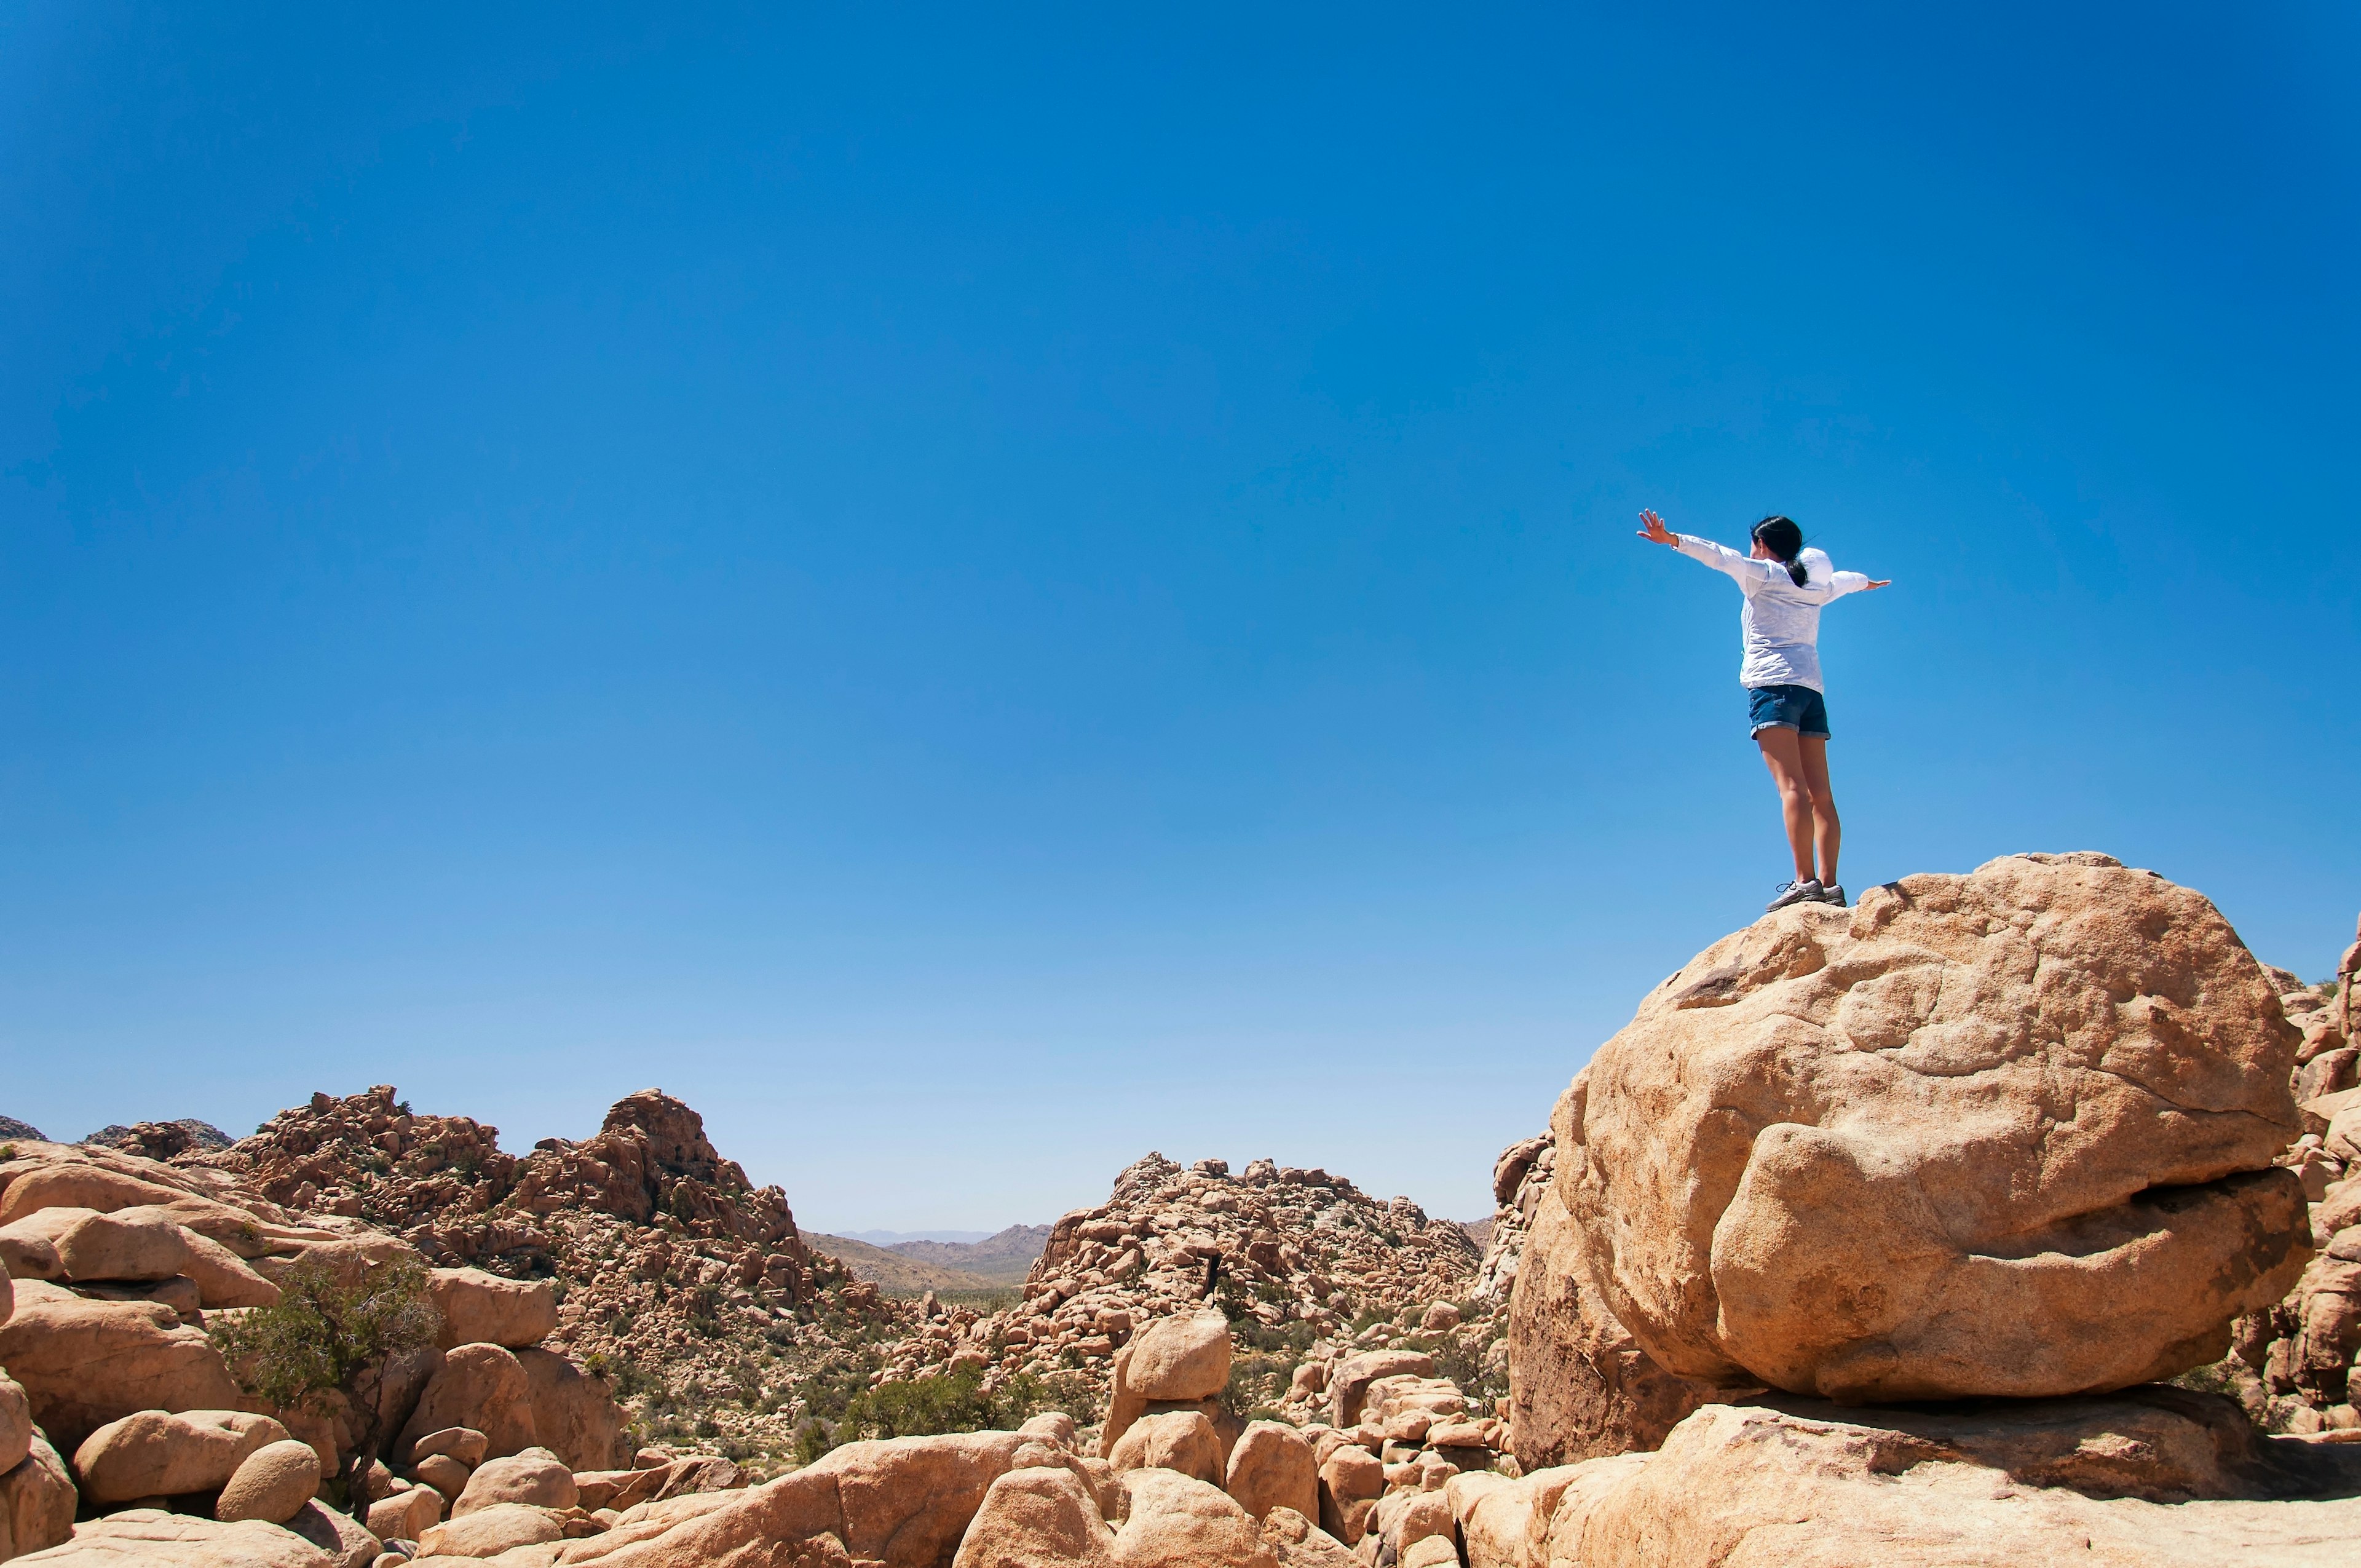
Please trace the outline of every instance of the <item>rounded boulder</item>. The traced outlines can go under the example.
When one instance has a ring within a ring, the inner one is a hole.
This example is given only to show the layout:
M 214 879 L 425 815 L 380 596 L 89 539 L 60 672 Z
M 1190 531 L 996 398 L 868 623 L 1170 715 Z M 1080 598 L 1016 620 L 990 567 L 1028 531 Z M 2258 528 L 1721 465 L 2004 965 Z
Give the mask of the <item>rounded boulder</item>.
M 1218 1310 L 1175 1315 L 1158 1320 L 1140 1331 L 1129 1345 L 1126 1379 L 1127 1389 L 1142 1400 L 1198 1400 L 1218 1395 L 1227 1384 L 1233 1354 L 1227 1321 Z
M 146 1409 L 111 1421 L 93 1431 L 74 1451 L 73 1464 L 84 1497 L 99 1505 L 216 1490 L 225 1486 L 252 1455 L 267 1446 L 290 1443 L 291 1435 L 278 1420 L 241 1411 L 214 1409 L 174 1413 Z
M 1319 1470 L 1312 1446 L 1296 1429 L 1278 1421 L 1257 1420 L 1246 1424 L 1231 1452 L 1224 1479 L 1224 1489 L 1248 1514 L 1262 1519 L 1275 1508 L 1289 1508 L 1310 1519 L 1319 1513 Z
M 307 1443 L 291 1440 L 268 1443 L 247 1457 L 221 1490 L 214 1516 L 224 1521 L 256 1519 L 282 1525 L 312 1499 L 323 1477 L 319 1454 Z
M 456 1520 L 497 1505 L 518 1504 L 561 1509 L 577 1506 L 579 1490 L 570 1469 L 551 1452 L 536 1446 L 511 1456 L 487 1461 L 474 1471 L 450 1509 L 450 1517 Z
M 1206 1482 L 1218 1482 L 1223 1474 L 1220 1441 L 1210 1420 L 1199 1410 L 1184 1410 L 1143 1416 L 1129 1428 L 1108 1456 L 1108 1463 L 1118 1474 L 1144 1468 L 1163 1468 Z
M 1560 1101 L 1555 1186 L 1581 1241 L 1563 1254 L 1584 1268 L 1616 1320 L 1664 1370 L 1719 1385 L 1762 1384 L 1855 1402 L 2069 1395 L 2167 1378 L 2224 1354 L 2232 1320 L 2279 1300 L 2300 1273 L 2311 1245 L 2300 1179 L 2271 1162 L 2299 1129 L 2288 1082 L 2299 1039 L 2256 959 L 2203 896 L 2095 853 L 2004 856 L 1967 875 L 1916 875 L 1867 892 L 1855 908 L 1795 905 L 1721 940 L 1657 987 Z
M 472 1267 L 431 1269 L 428 1288 L 445 1325 L 438 1344 L 446 1351 L 468 1343 L 490 1343 L 515 1350 L 537 1345 L 558 1323 L 555 1288 L 549 1280 L 523 1281 L 511 1279 Z

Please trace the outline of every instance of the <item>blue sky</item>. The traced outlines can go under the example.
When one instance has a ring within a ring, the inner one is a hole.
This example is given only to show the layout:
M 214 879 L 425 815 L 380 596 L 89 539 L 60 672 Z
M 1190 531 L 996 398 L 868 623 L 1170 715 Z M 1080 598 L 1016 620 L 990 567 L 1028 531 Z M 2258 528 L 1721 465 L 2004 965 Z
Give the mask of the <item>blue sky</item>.
M 2265 958 L 2326 973 L 2361 907 L 2355 492 L 2357 30 L 2332 6 L 2005 7 L 1204 8 L 1137 18 L 1090 9 L 432 10 L 41 5 L 0 16 L 0 1109 L 71 1137 L 107 1122 L 195 1113 L 239 1133 L 313 1091 L 393 1081 L 419 1106 L 497 1122 L 508 1147 L 591 1131 L 609 1101 L 653 1082 L 699 1106 L 720 1144 L 821 1228 L 995 1228 L 1092 1201 L 1143 1151 L 1323 1165 L 1455 1217 L 1485 1211 L 1489 1165 L 1659 977 L 1753 914 L 1785 870 L 1773 796 L 1745 735 L 1730 585 L 1631 535 L 1640 506 L 1726 540 L 1773 509 L 1894 589 L 1832 609 L 1823 641 L 1851 887 L 2027 848 L 2101 848 L 2210 893 Z

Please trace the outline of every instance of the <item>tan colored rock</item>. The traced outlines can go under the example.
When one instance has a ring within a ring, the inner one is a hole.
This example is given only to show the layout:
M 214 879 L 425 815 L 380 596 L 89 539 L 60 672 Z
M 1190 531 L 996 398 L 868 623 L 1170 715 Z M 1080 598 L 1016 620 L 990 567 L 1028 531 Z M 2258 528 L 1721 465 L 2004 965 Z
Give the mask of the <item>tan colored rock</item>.
M 1116 1535 L 1113 1558 L 1126 1568 L 1279 1568 L 1275 1555 L 1265 1543 L 1258 1524 L 1227 1495 L 1210 1484 L 1162 1468 L 1143 1468 L 1126 1473 L 1121 1478 L 1129 1509 Z
M 626 1418 L 605 1380 L 586 1374 L 565 1356 L 545 1349 L 527 1348 L 513 1353 L 525 1374 L 536 1443 L 556 1453 L 570 1468 L 580 1470 L 602 1469 L 614 1464 L 630 1445 L 622 1440 Z
M 285 1524 L 311 1500 L 322 1479 L 321 1459 L 310 1445 L 291 1439 L 267 1443 L 247 1457 L 222 1488 L 214 1511 L 215 1519 L 227 1522 L 255 1519 L 273 1524 Z
M 1455 1527 L 1446 1488 L 1423 1488 L 1412 1491 L 1397 1492 L 1380 1501 L 1374 1523 L 1399 1559 L 1419 1542 L 1438 1535 L 1449 1541 Z
M 1851 1409 L 1806 1400 L 1789 1409 L 1708 1406 L 1680 1424 L 1659 1453 L 1585 1463 L 1551 1524 L 1546 1563 L 1598 1568 L 1684 1568 L 1767 1560 L 1809 1565 L 1867 1563 L 1926 1568 L 1965 1562 L 2184 1568 L 2332 1562 L 2361 1521 L 2361 1454 L 2258 1438 L 2228 1401 L 2165 1388 L 2111 1398 L 1992 1405 L 1960 1415 Z M 2256 1500 L 2273 1496 L 2334 1499 L 2300 1502 Z
M 1019 1435 L 1040 1437 L 1064 1449 L 1072 1450 L 1077 1443 L 1077 1426 L 1072 1417 L 1061 1411 L 1046 1411 L 1029 1418 L 1016 1429 Z
M 58 1259 L 53 1241 L 46 1234 L 20 1223 L 0 1228 L 0 1271 L 12 1278 L 56 1279 L 62 1272 L 62 1266 Z
M 1282 1568 L 1359 1568 L 1360 1561 L 1350 1551 L 1297 1510 L 1282 1507 L 1274 1508 L 1262 1519 L 1264 1542 Z
M 491 1343 L 516 1350 L 536 1345 L 556 1326 L 558 1315 L 554 1286 L 549 1280 L 518 1281 L 471 1267 L 431 1269 L 428 1290 L 444 1320 L 444 1332 L 437 1344 L 445 1351 L 466 1343 Z
M 458 1426 L 485 1433 L 490 1454 L 513 1454 L 540 1442 L 533 1401 L 533 1380 L 515 1353 L 491 1344 L 464 1344 L 446 1354 L 402 1430 L 399 1442 L 410 1442 L 424 1433 Z
M 382 1550 L 379 1539 L 357 1520 L 316 1500 L 306 1500 L 281 1527 L 314 1546 L 329 1557 L 335 1568 L 368 1568 L 379 1560 Z
M 215 1490 L 224 1486 L 249 1457 L 263 1448 L 289 1441 L 289 1431 L 275 1419 L 236 1410 L 203 1409 L 177 1413 L 145 1409 L 96 1429 L 78 1446 L 73 1462 L 82 1493 L 93 1502 L 103 1504 Z
M 1450 1538 L 1445 1535 L 1422 1537 L 1405 1550 L 1396 1559 L 1399 1568 L 1459 1568 L 1461 1559 Z
M 498 1503 L 432 1527 L 419 1538 L 421 1562 L 437 1556 L 485 1558 L 521 1547 L 564 1540 L 564 1525 L 552 1510 L 525 1504 Z
M 29 1399 L 22 1387 L 0 1370 L 0 1474 L 4 1474 L 24 1460 L 30 1450 L 35 1433 Z
M 431 1486 L 417 1486 L 390 1495 L 370 1505 L 366 1522 L 368 1530 L 381 1540 L 418 1540 L 424 1530 L 442 1521 L 445 1500 L 439 1491 Z
M 1292 1427 L 1275 1421 L 1260 1420 L 1248 1423 L 1229 1455 L 1224 1488 L 1250 1516 L 1263 1519 L 1273 1508 L 1288 1508 L 1310 1519 L 1319 1514 L 1319 1471 L 1311 1444 Z
M 1399 1376 L 1433 1376 L 1435 1369 L 1433 1359 L 1423 1353 L 1405 1350 L 1377 1350 L 1348 1356 L 1333 1367 L 1329 1380 L 1333 1424 L 1340 1430 L 1353 1427 L 1361 1420 L 1363 1405 L 1370 1386 L 1381 1378 Z
M 449 1427 L 423 1434 L 408 1443 L 407 1457 L 412 1463 L 434 1455 L 447 1455 L 469 1469 L 482 1463 L 489 1452 L 489 1439 L 485 1433 L 465 1427 Z
M 2099 856 L 2005 856 L 1966 876 L 1920 875 L 1866 893 L 1856 909 L 1792 905 L 1716 944 L 1657 988 L 1593 1060 L 1564 1123 L 1554 1182 L 1584 1240 L 1579 1253 L 1613 1315 L 1662 1366 L 1683 1376 L 1868 1399 L 2065 1394 L 2162 1378 L 2220 1356 L 2233 1319 L 2283 1295 L 2310 1251 L 2299 1179 L 2270 1162 L 2298 1129 L 2287 1087 L 2296 1040 L 2256 961 L 2202 896 Z
M 71 1541 L 16 1561 L 43 1564 L 69 1564 L 75 1568 L 113 1568 L 136 1564 L 140 1568 L 336 1568 L 335 1559 L 303 1539 L 278 1526 L 251 1520 L 228 1523 L 155 1509 L 132 1509 L 75 1526 Z
M 441 1493 L 447 1501 L 454 1501 L 463 1494 L 470 1477 L 470 1468 L 450 1454 L 434 1453 L 415 1461 L 411 1468 L 414 1480 Z
M 629 1511 L 616 1530 L 567 1547 L 568 1562 L 611 1563 L 616 1568 L 672 1568 L 675 1564 L 764 1563 L 774 1543 L 811 1541 L 829 1535 L 853 1559 L 872 1559 L 894 1568 L 935 1568 L 951 1557 L 993 1482 L 1009 1470 L 1015 1454 L 1040 1440 L 1007 1432 L 983 1432 L 851 1443 L 813 1464 L 752 1490 L 657 1501 Z
M 34 1552 L 63 1543 L 71 1538 L 79 1497 L 63 1461 L 45 1439 L 36 1434 L 30 1441 L 27 1453 L 14 1466 L 0 1475 L 0 1561 Z
M 1000 1476 L 991 1486 L 958 1548 L 952 1568 L 1104 1568 L 1114 1563 L 1115 1532 L 1104 1523 L 1096 1499 L 1082 1479 L 1066 1467 L 1016 1468 Z
M 180 1227 L 151 1208 L 108 1213 L 91 1212 L 56 1235 L 53 1242 L 64 1277 L 73 1282 L 164 1280 L 187 1274 L 191 1265 L 190 1247 Z
M 0 1365 L 25 1388 L 36 1420 L 60 1447 L 76 1446 L 97 1427 L 134 1411 L 220 1409 L 234 1407 L 242 1397 L 203 1331 L 183 1325 L 169 1309 L 151 1303 L 89 1300 L 50 1282 L 16 1281 L 16 1311 L 0 1328 Z
M 1722 1397 L 1709 1382 L 1676 1376 L 1662 1368 L 1616 1320 L 1580 1259 L 1581 1233 L 1568 1217 L 1554 1187 L 1544 1186 L 1535 1205 L 1510 1295 L 1509 1325 L 1510 1405 L 1517 1459 L 1530 1472 L 1626 1451 L 1654 1449 L 1675 1424 L 1699 1405 Z
M 1132 1340 L 1126 1375 L 1128 1387 L 1145 1400 L 1195 1400 L 1217 1396 L 1227 1383 L 1233 1355 L 1227 1321 L 1218 1310 L 1168 1316 L 1147 1325 Z
M 1223 1471 L 1220 1443 L 1212 1424 L 1201 1411 L 1191 1409 L 1143 1416 L 1130 1429 L 1108 1456 L 1108 1463 L 1118 1474 L 1148 1466 L 1167 1469 L 1209 1483 L 1219 1479 Z
M 1369 1512 L 1387 1488 L 1383 1466 L 1378 1457 L 1362 1447 L 1340 1446 L 1320 1465 L 1320 1520 L 1323 1530 L 1348 1546 L 1357 1543 L 1365 1532 Z
M 247 1264 L 236 1252 L 199 1232 L 179 1227 L 189 1250 L 182 1272 L 196 1284 L 204 1310 L 250 1308 L 275 1304 L 280 1297 L 280 1288 Z
M 7 1226 L 40 1210 L 69 1208 L 105 1213 L 126 1208 L 171 1204 L 190 1195 L 181 1190 L 84 1162 L 43 1163 L 15 1176 L 0 1194 L 0 1226 Z
M 476 1469 L 450 1509 L 450 1517 L 456 1520 L 486 1508 L 515 1502 L 560 1510 L 577 1506 L 579 1492 L 570 1469 L 552 1452 L 536 1446 L 511 1456 L 489 1460 Z

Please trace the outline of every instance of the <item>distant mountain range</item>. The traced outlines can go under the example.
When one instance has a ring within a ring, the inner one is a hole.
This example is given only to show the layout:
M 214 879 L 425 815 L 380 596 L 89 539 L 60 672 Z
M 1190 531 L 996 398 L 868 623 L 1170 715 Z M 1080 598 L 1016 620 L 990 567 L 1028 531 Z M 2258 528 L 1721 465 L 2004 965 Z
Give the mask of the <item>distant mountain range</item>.
M 855 1276 L 899 1295 L 928 1290 L 982 1289 L 1020 1284 L 1048 1241 L 1050 1225 L 1013 1225 L 996 1234 L 935 1232 L 880 1247 L 867 1238 L 898 1233 L 870 1231 L 851 1236 L 805 1232 L 807 1243 L 840 1258 Z M 942 1241 L 931 1237 L 962 1235 L 979 1238 L 968 1241 Z
M 915 1241 L 957 1244 L 971 1244 L 984 1241 L 990 1234 L 978 1231 L 946 1230 L 906 1232 L 873 1229 L 843 1232 L 835 1234 L 882 1248 Z

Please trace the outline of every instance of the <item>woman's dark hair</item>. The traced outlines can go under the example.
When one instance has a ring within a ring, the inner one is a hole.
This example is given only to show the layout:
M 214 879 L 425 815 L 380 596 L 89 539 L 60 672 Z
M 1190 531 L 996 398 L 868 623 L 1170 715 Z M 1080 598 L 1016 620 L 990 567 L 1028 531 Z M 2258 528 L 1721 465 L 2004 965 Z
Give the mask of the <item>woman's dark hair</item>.
M 1805 543 L 1799 526 L 1786 516 L 1774 514 L 1764 518 L 1752 528 L 1752 536 L 1754 541 L 1765 546 L 1786 568 L 1792 582 L 1798 587 L 1806 585 L 1808 577 L 1807 569 L 1797 559 Z

